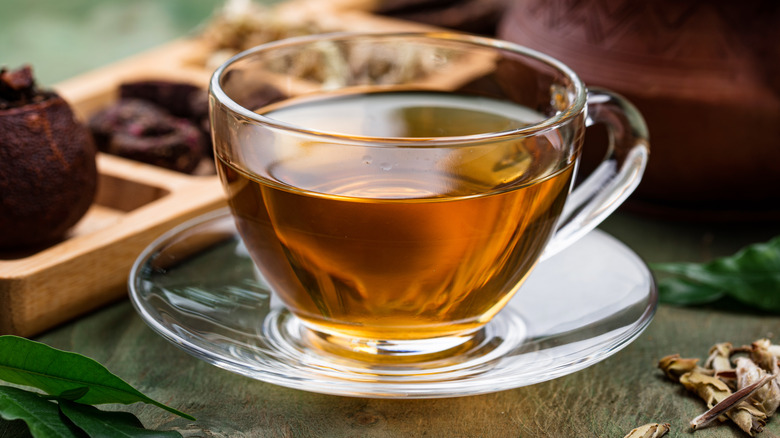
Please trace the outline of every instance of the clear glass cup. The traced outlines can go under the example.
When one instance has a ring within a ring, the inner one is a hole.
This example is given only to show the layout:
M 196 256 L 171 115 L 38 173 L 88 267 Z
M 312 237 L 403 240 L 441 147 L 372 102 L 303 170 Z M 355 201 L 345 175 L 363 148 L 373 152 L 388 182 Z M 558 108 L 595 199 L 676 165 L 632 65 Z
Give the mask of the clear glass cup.
M 591 231 L 629 196 L 641 179 L 649 154 L 647 131 L 640 113 L 626 100 L 605 90 L 588 90 L 572 70 L 546 55 L 503 41 L 451 33 L 424 34 L 335 34 L 296 38 L 263 45 L 237 55 L 216 71 L 210 85 L 211 120 L 217 166 L 237 228 L 258 270 L 301 325 L 300 337 L 316 349 L 369 361 L 409 363 L 462 352 L 520 288 L 535 265 Z M 572 192 L 586 127 L 598 123 L 606 125 L 610 145 L 602 163 Z

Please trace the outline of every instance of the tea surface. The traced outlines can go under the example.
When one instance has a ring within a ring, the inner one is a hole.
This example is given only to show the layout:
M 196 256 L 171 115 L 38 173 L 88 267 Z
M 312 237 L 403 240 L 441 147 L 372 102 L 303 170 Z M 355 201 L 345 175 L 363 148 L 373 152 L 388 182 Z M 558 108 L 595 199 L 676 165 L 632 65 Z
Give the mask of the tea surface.
M 525 139 L 508 137 L 491 142 L 432 148 L 423 143 L 366 147 L 325 139 L 280 132 L 266 144 L 243 145 L 240 163 L 230 163 L 218 154 L 218 165 L 233 211 L 249 252 L 272 287 L 293 313 L 318 330 L 369 339 L 399 339 L 442 336 L 480 327 L 504 305 L 535 263 L 554 227 L 570 185 L 573 167 L 555 138 L 540 136 Z M 406 92 L 339 96 L 287 106 L 263 114 L 314 131 L 339 132 L 350 136 L 349 142 L 366 137 L 413 137 L 421 140 L 512 130 L 542 118 L 530 110 L 494 100 L 445 94 Z

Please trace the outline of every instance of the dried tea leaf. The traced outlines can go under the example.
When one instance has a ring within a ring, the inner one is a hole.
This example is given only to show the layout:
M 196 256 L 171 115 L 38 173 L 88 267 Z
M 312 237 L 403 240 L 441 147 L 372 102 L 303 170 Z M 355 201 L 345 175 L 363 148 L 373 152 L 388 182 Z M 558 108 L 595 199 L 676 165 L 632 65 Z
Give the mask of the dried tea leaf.
M 697 394 L 707 405 L 709 409 L 713 409 L 717 405 L 727 399 L 732 393 L 729 387 L 722 381 L 718 378 L 701 373 L 701 372 L 694 371 L 680 376 L 680 381 L 688 390 Z M 762 430 L 766 419 L 766 415 L 756 408 L 743 401 L 736 403 L 732 402 L 725 406 L 720 406 L 720 411 L 730 419 L 745 432 L 750 434 Z M 719 414 L 713 416 L 708 423 L 716 418 L 723 420 L 723 416 Z
M 775 357 L 780 363 L 780 345 L 770 344 L 767 348 L 766 346 L 767 351 Z
M 780 384 L 777 383 L 776 374 L 768 374 L 760 367 L 750 359 L 741 357 L 736 360 L 736 369 L 738 388 L 743 389 L 762 381 L 768 379 L 769 381 L 752 394 L 751 403 L 768 417 L 774 414 L 780 405 Z
M 697 368 L 697 366 L 699 359 L 689 358 L 681 358 L 679 354 L 673 354 L 660 359 L 658 365 L 660 369 L 662 369 L 669 379 L 678 382 L 681 376 L 692 371 Z
M 743 401 L 726 414 L 741 430 L 752 436 L 756 433 L 761 432 L 766 422 L 766 416 L 761 411 L 754 407 Z
M 694 371 L 681 375 L 679 380 L 688 390 L 697 394 L 707 404 L 708 408 L 711 408 L 724 399 L 728 397 L 732 393 L 730 389 L 724 382 L 717 378 L 697 371 Z
M 693 429 L 703 428 L 720 416 L 726 414 L 745 431 L 749 433 L 753 430 L 759 431 L 763 426 L 766 415 L 756 411 L 753 406 L 742 403 L 760 390 L 773 378 L 769 376 L 765 376 L 757 381 L 735 392 L 719 402 L 709 410 L 691 421 L 691 425 Z M 747 430 L 739 424 L 744 423 L 749 424 Z M 739 414 L 735 420 L 731 414 Z M 747 418 L 751 416 L 755 418 Z
M 780 371 L 780 367 L 778 364 L 778 354 L 780 351 L 776 351 L 771 343 L 768 339 L 760 339 L 760 340 L 753 342 L 750 347 L 750 357 L 753 362 L 767 372 L 773 374 L 778 374 Z
M 698 367 L 696 358 L 684 359 L 677 354 L 667 356 L 661 359 L 658 365 L 671 380 L 680 382 L 688 390 L 698 395 L 707 405 L 709 409 L 691 421 L 692 429 L 703 428 L 715 420 L 724 421 L 729 419 L 742 430 L 751 436 L 762 431 L 767 419 L 780 408 L 780 383 L 777 378 L 780 374 L 780 346 L 774 345 L 767 339 L 760 339 L 747 346 L 736 347 L 726 342 L 713 345 L 703 367 Z
M 664 423 L 662 424 L 658 423 L 649 423 L 636 428 L 630 431 L 624 438 L 659 438 L 665 435 L 670 431 L 670 423 Z
M 710 350 L 710 354 L 705 363 L 705 368 L 712 369 L 717 374 L 725 371 L 729 371 L 733 369 L 730 358 L 733 348 L 731 343 L 726 342 L 715 344 Z

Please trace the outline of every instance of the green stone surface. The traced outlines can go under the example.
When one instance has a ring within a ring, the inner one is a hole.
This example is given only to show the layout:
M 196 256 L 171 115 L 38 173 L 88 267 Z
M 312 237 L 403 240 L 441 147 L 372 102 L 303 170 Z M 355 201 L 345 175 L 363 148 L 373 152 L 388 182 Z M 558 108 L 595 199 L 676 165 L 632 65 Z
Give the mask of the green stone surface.
M 689 436 L 687 422 L 705 410 L 703 403 L 676 384 L 669 382 L 655 366 L 659 358 L 676 352 L 689 357 L 706 357 L 710 345 L 724 340 L 739 344 L 780 334 L 780 319 L 776 316 L 724 307 L 680 308 L 662 305 L 649 327 L 634 343 L 602 362 L 568 376 L 527 387 L 478 396 L 430 400 L 379 400 L 322 395 L 275 386 L 236 375 L 191 357 L 152 332 L 125 300 L 44 334 L 37 339 L 55 347 L 88 355 L 151 397 L 198 418 L 194 423 L 149 405 L 117 406 L 135 413 L 148 428 L 177 429 L 186 436 L 223 437 L 419 437 L 620 437 L 636 426 L 650 422 L 671 422 L 671 436 Z M 778 228 L 771 225 L 704 225 L 671 223 L 619 213 L 601 227 L 622 240 L 648 261 L 677 260 L 695 261 L 729 253 L 750 242 L 769 239 Z M 730 425 L 718 425 L 695 433 L 701 437 L 737 437 L 745 435 Z M 24 428 L 19 423 L 0 421 L 0 437 L 11 437 Z M 780 434 L 780 423 L 773 418 L 763 435 Z
M 780 336 L 780 318 L 727 305 L 702 308 L 679 308 L 661 305 L 652 323 L 638 340 L 606 360 L 572 375 L 527 387 L 478 396 L 430 400 L 380 400 L 330 396 L 289 389 L 249 379 L 215 367 L 186 354 L 150 330 L 126 299 L 35 338 L 52 346 L 92 357 L 150 397 L 199 418 L 191 422 L 150 405 L 115 406 L 135 413 L 148 428 L 176 429 L 188 437 L 618 437 L 647 422 L 669 422 L 672 426 L 671 437 L 735 437 L 746 436 L 730 425 L 719 425 L 691 434 L 687 422 L 705 409 L 703 403 L 663 377 L 655 365 L 660 357 L 674 353 L 694 357 L 705 357 L 710 346 L 717 342 L 747 343 L 762 337 Z M 66 0 L 0 0 L 0 63 L 12 67 L 28 62 L 34 65 L 41 84 L 48 85 L 192 32 L 221 2 L 217 0 Z M 767 240 L 780 232 L 777 223 L 678 223 L 619 212 L 600 227 L 628 245 L 648 262 L 675 261 L 703 261 L 731 253 L 748 244 Z M 26 436 L 22 422 L 0 420 L 0 438 Z M 762 436 L 780 436 L 780 420 L 772 418 Z

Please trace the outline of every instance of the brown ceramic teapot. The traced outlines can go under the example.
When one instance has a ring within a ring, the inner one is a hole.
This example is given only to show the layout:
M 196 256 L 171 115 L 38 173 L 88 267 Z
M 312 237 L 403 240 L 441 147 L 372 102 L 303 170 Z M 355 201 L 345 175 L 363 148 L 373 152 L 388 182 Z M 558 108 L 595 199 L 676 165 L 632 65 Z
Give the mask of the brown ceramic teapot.
M 633 207 L 667 216 L 712 219 L 780 219 L 780 1 L 770 0 L 516 0 L 503 19 L 499 31 L 500 37 L 541 51 L 559 59 L 574 69 L 589 86 L 603 86 L 624 95 L 637 105 L 647 120 L 653 151 L 644 180 L 634 196 Z

